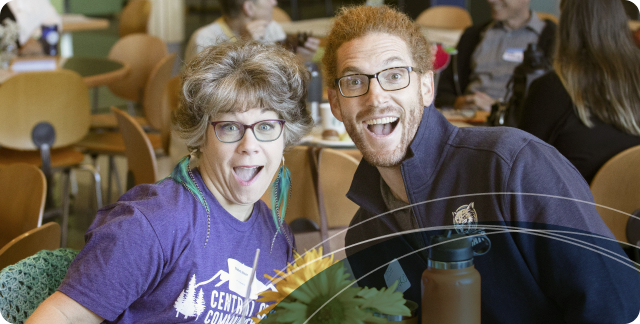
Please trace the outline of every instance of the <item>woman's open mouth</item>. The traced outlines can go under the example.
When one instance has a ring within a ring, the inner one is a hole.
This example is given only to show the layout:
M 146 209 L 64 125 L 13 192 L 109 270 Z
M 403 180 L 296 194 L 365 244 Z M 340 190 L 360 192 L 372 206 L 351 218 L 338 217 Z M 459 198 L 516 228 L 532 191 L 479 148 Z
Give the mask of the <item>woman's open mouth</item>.
M 377 136 L 386 136 L 392 133 L 395 129 L 398 124 L 399 118 L 395 117 L 385 117 L 383 118 L 378 118 L 365 121 L 367 125 L 367 129 L 372 133 Z
M 241 166 L 233 168 L 234 174 L 236 178 L 240 183 L 242 185 L 247 186 L 253 183 L 257 176 L 263 168 L 263 166 Z

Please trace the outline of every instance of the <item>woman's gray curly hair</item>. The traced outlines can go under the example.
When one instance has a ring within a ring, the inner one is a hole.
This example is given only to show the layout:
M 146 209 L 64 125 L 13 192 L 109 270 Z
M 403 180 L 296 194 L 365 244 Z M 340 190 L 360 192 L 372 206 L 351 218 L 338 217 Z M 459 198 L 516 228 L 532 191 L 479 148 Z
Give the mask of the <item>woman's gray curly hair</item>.
M 182 88 L 179 108 L 173 114 L 173 130 L 185 141 L 190 151 L 199 150 L 206 142 L 206 133 L 210 120 L 221 114 L 232 112 L 242 112 L 255 108 L 264 108 L 275 112 L 286 121 L 283 133 L 286 148 L 297 143 L 305 135 L 310 132 L 313 122 L 306 109 L 307 87 L 310 76 L 308 69 L 294 54 L 277 45 L 265 45 L 255 41 L 239 41 L 241 42 L 219 44 L 205 49 L 189 62 L 181 76 Z

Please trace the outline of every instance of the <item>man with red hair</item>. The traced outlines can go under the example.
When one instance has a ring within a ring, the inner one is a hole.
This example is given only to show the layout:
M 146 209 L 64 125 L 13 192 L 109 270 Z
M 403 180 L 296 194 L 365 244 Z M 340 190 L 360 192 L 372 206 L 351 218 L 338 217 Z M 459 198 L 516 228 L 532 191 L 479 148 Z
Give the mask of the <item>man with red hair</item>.
M 407 278 L 398 288 L 406 298 L 421 303 L 421 276 L 428 263 L 427 251 L 433 236 L 449 229 L 474 238 L 475 265 L 482 277 L 482 323 L 630 323 L 640 313 L 640 277 L 595 210 L 589 188 L 579 172 L 552 147 L 525 132 L 505 127 L 480 127 L 458 128 L 450 124 L 432 105 L 434 94 L 432 63 L 428 43 L 415 23 L 405 15 L 387 7 L 361 7 L 345 8 L 337 17 L 329 35 L 323 60 L 331 109 L 336 118 L 344 122 L 346 129 L 363 156 L 347 196 L 360 206 L 350 225 L 346 238 L 348 260 L 360 286 L 387 287 L 403 276 Z

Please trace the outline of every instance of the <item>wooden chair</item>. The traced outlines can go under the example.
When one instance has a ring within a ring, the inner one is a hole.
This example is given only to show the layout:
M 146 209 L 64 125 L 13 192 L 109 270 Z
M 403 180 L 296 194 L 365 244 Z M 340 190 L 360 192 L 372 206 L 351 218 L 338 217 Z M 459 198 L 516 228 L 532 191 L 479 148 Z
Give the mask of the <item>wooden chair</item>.
M 34 228 L 19 235 L 3 246 L 0 250 L 0 270 L 42 250 L 54 250 L 60 248 L 61 234 L 61 226 L 54 222 L 50 222 L 41 226 Z
M 71 146 L 84 137 L 89 128 L 90 101 L 88 89 L 81 76 L 69 70 L 19 73 L 5 81 L 0 88 L 0 144 L 0 166 L 23 162 L 40 167 L 45 175 L 50 194 L 52 187 L 53 172 L 60 170 L 66 175 L 62 192 L 62 211 L 45 212 L 45 216 L 53 214 L 62 214 L 62 246 L 66 246 L 66 237 L 68 226 L 69 203 L 70 169 L 75 168 L 91 172 L 94 179 L 97 207 L 102 208 L 100 176 L 93 166 L 82 164 L 85 156 Z
M 285 164 L 289 169 L 291 173 L 291 180 L 292 192 L 289 201 L 285 217 L 285 221 L 290 224 L 297 219 L 306 218 L 318 225 L 320 224 L 320 218 L 316 193 L 315 176 L 316 165 L 314 153 L 309 151 L 312 148 L 304 146 L 297 146 L 284 153 Z M 271 209 L 271 191 L 269 188 L 261 198 Z
M 472 25 L 472 19 L 469 13 L 466 9 L 457 6 L 443 5 L 431 7 L 423 11 L 416 19 L 416 23 L 425 27 L 449 29 L 464 29 Z
M 292 20 L 288 13 L 286 12 L 282 9 L 278 7 L 273 7 L 272 19 L 277 22 L 291 22 Z
M 111 107 L 112 112 L 116 115 L 125 146 L 125 154 L 127 158 L 128 167 L 127 180 L 127 190 L 138 184 L 152 183 L 156 183 L 157 168 L 157 164 L 154 150 L 147 136 L 138 123 L 128 114 L 114 107 Z
M 154 36 L 143 34 L 132 34 L 122 38 L 116 42 L 109 52 L 108 58 L 114 60 L 126 63 L 130 66 L 131 70 L 128 76 L 123 79 L 108 85 L 109 89 L 117 96 L 133 102 L 141 102 L 143 92 L 150 74 L 154 67 L 167 55 L 167 51 L 165 43 L 160 39 Z M 133 2 L 142 1 L 143 0 L 137 0 Z
M 559 22 L 558 17 L 553 14 L 544 12 L 536 12 L 537 15 L 540 20 L 549 20 L 555 23 L 556 25 Z
M 640 208 L 640 190 L 638 190 L 638 183 L 640 183 L 640 146 L 635 146 L 616 155 L 604 164 L 597 173 L 591 183 L 590 187 L 596 204 L 600 204 L 604 206 L 616 209 L 629 214 Z M 601 207 L 596 207 L 598 212 L 617 240 L 624 242 L 628 242 L 626 232 L 626 227 L 630 216 Z M 635 245 L 636 242 L 629 242 Z
M 171 113 L 178 108 L 179 104 L 181 88 L 181 80 L 179 75 L 169 80 L 162 95 L 160 114 L 164 119 L 163 126 L 159 129 L 161 141 L 165 154 L 170 155 L 171 137 Z
M 147 0 L 132 0 L 122 10 L 119 23 L 119 36 L 124 37 L 130 34 L 139 33 L 147 34 L 147 27 L 151 10 L 151 1 Z
M 328 252 L 344 247 L 344 234 L 340 237 L 327 242 L 326 240 L 335 233 L 349 226 L 351 220 L 357 211 L 359 207 L 345 196 L 351 185 L 352 180 L 359 163 L 355 158 L 348 154 L 334 149 L 325 148 L 320 151 L 318 165 L 318 180 L 320 208 L 320 214 L 322 218 L 320 227 L 323 241 L 325 241 L 324 250 Z M 340 242 L 337 244 L 330 244 L 328 243 Z
M 149 76 L 144 88 L 143 105 L 145 116 L 135 118 L 137 123 L 143 125 L 150 125 L 155 133 L 148 134 L 148 138 L 154 150 L 162 149 L 165 154 L 169 154 L 170 141 L 171 113 L 170 104 L 174 104 L 176 99 L 165 99 L 164 94 L 169 83 L 176 54 L 168 54 L 156 64 Z M 123 193 L 122 187 L 118 181 L 118 173 L 115 164 L 114 155 L 125 155 L 125 144 L 121 132 L 107 131 L 101 129 L 113 130 L 117 129 L 118 125 L 114 114 L 92 115 L 99 117 L 99 127 L 94 131 L 90 132 L 85 138 L 75 145 L 93 157 L 95 166 L 97 156 L 101 154 L 109 156 L 108 185 L 107 201 L 111 200 L 112 181 L 115 177 L 119 195 Z M 165 100 L 170 100 L 165 104 Z
M 4 245 L 21 234 L 38 227 L 42 224 L 42 220 L 46 196 L 46 180 L 44 175 L 40 169 L 33 165 L 24 163 L 17 163 L 0 168 L 0 203 L 0 241 L 0 246 Z

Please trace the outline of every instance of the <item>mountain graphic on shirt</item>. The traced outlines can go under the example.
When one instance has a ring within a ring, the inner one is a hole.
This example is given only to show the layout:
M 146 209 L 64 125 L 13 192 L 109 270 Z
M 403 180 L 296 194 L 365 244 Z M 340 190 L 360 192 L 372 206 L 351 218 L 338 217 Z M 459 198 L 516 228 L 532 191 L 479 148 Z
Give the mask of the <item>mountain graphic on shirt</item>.
M 249 267 L 234 259 L 228 258 L 228 272 L 220 269 L 211 279 L 197 284 L 195 273 L 191 278 L 187 287 L 180 294 L 174 303 L 174 307 L 177 312 L 176 316 L 183 314 L 186 318 L 195 316 L 197 320 L 200 315 L 204 312 L 206 306 L 203 289 L 198 287 L 211 283 L 217 279 L 221 280 L 214 287 L 218 287 L 228 282 L 229 284 L 229 290 L 240 296 L 245 296 L 247 292 L 247 286 L 252 269 Z M 258 299 L 257 294 L 268 289 L 276 291 L 275 287 L 270 283 L 266 285 L 259 281 L 254 273 L 254 276 L 251 287 L 250 299 Z

